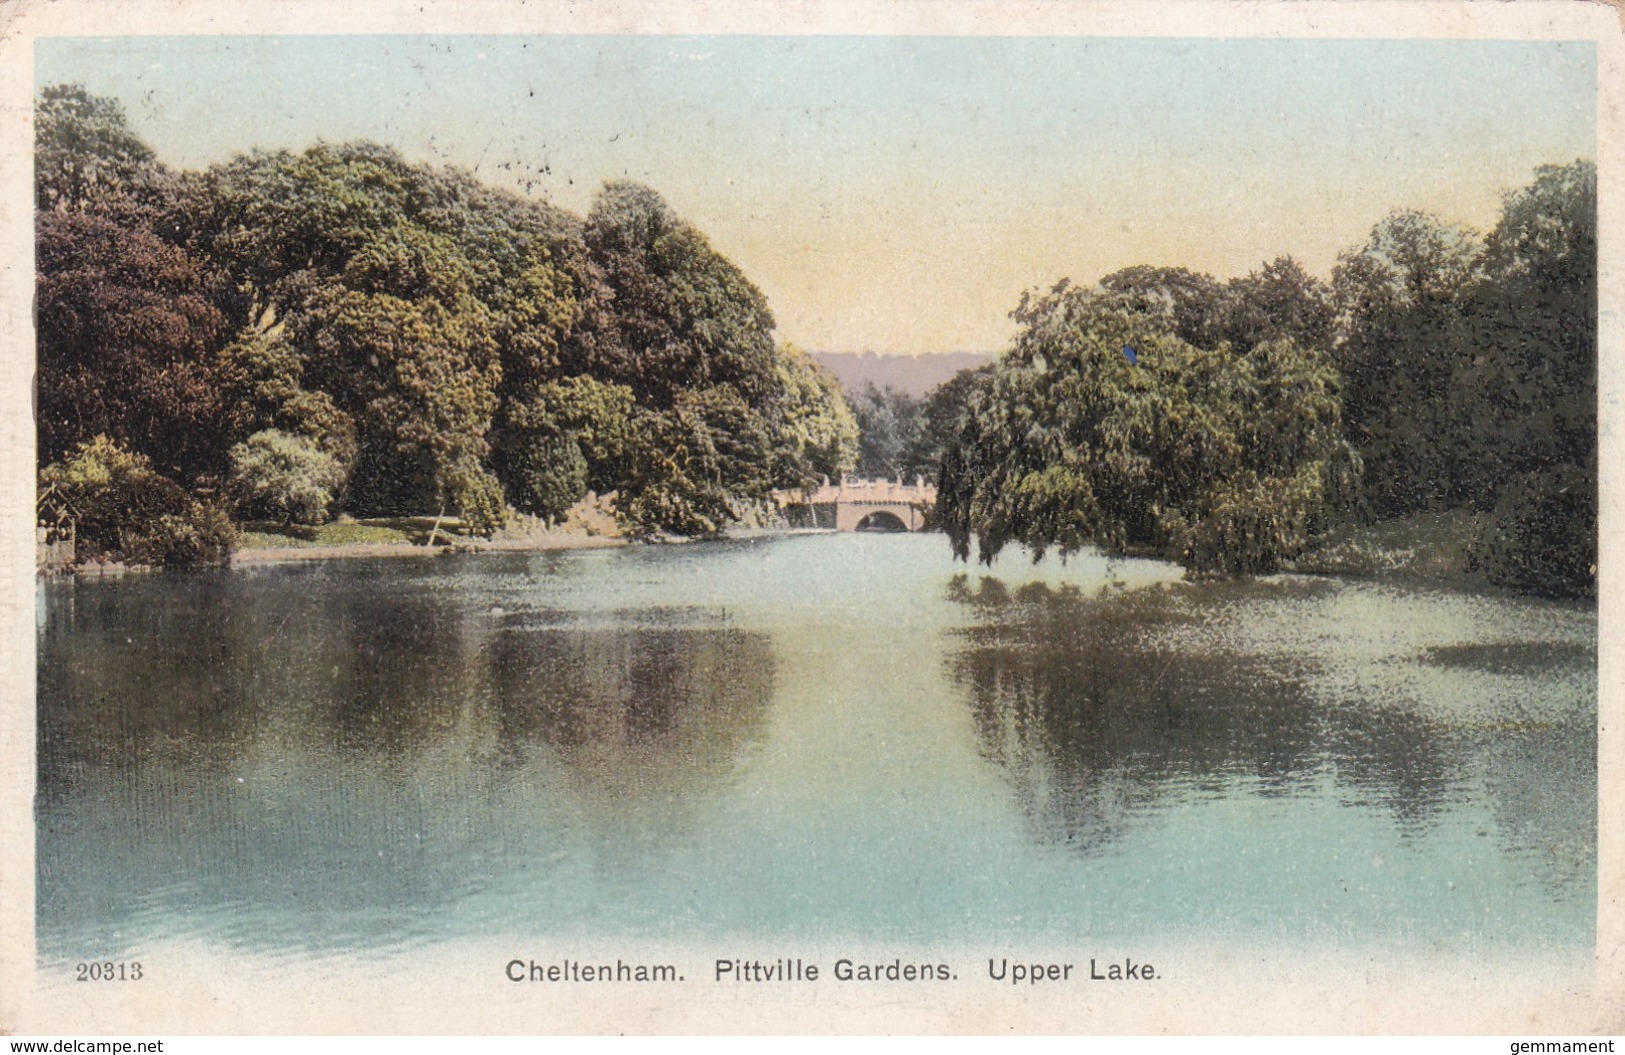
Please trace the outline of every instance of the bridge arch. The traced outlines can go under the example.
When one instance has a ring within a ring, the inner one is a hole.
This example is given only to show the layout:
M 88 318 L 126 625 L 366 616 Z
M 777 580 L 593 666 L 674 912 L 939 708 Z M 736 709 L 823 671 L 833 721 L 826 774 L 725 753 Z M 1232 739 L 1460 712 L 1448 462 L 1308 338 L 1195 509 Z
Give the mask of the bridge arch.
M 894 512 L 884 509 L 876 509 L 861 517 L 852 529 L 856 531 L 905 532 L 910 530 L 910 526 Z
M 856 530 L 868 520 L 873 525 L 879 514 L 883 514 L 891 521 L 895 521 L 904 531 L 918 531 L 924 528 L 924 515 L 920 509 L 906 502 L 896 501 L 840 501 L 836 507 L 836 530 L 849 532 Z
M 901 481 L 865 480 L 844 477 L 836 484 L 825 481 L 821 487 L 798 490 L 775 490 L 772 495 L 781 510 L 819 525 L 833 521 L 833 527 L 841 532 L 860 529 L 920 531 L 925 529 L 927 513 L 936 500 L 936 488 L 917 478 L 913 485 L 905 485 Z

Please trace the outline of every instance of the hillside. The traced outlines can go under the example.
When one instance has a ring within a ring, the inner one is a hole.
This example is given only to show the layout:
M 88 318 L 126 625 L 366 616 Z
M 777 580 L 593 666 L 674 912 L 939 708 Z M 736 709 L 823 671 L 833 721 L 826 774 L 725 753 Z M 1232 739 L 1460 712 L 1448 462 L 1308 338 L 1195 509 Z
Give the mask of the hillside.
M 882 388 L 888 385 L 914 398 L 921 398 L 932 389 L 963 370 L 976 368 L 994 360 L 994 353 L 958 352 L 915 355 L 881 355 L 873 353 L 810 352 L 809 357 L 832 372 L 847 393 L 856 395 L 869 381 Z

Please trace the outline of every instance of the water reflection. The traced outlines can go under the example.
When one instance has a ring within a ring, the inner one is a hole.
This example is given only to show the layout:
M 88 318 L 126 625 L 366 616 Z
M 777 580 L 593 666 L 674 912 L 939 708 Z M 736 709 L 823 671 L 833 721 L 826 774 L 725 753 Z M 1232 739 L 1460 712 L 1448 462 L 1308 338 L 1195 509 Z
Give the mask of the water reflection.
M 269 581 L 214 576 L 177 588 L 173 578 L 78 590 L 48 610 L 40 644 L 38 821 L 41 934 L 103 952 L 143 918 L 146 903 L 180 907 L 190 926 L 203 922 L 220 938 L 257 944 L 397 941 L 434 933 L 433 918 L 520 874 L 535 886 L 567 862 L 624 862 L 682 837 L 699 799 L 727 775 L 742 746 L 758 734 L 774 679 L 774 659 L 766 636 L 733 628 L 715 611 L 618 614 L 588 621 L 530 603 L 510 612 L 484 598 L 398 592 L 357 581 L 307 590 L 297 575 Z
M 730 771 L 741 747 L 758 733 L 773 689 L 775 664 L 769 640 L 764 634 L 721 626 L 690 625 L 646 626 L 623 617 L 614 628 L 509 628 L 493 642 L 490 658 L 491 696 L 499 702 L 497 723 L 511 766 L 523 767 L 526 745 L 544 742 L 575 779 L 622 803 L 639 796 L 670 800 Z
M 1500 830 L 1507 853 L 1535 856 L 1546 843 L 1567 849 L 1551 856 L 1570 866 L 1587 858 L 1585 832 L 1594 830 L 1594 692 L 1581 677 L 1570 708 L 1540 722 L 1453 718 L 1405 693 L 1356 693 L 1326 672 L 1338 664 L 1339 631 L 1316 636 L 1303 610 L 1338 604 L 1342 585 L 1309 580 L 1244 584 L 1187 584 L 1164 590 L 1096 594 L 1033 583 L 1013 592 L 993 578 L 973 584 L 963 577 L 950 584 L 949 597 L 978 615 L 949 664 L 967 695 L 984 755 L 1005 773 L 1035 838 L 1090 854 L 1111 846 L 1160 811 L 1237 791 L 1255 797 L 1320 795 L 1329 786 L 1344 808 L 1384 810 L 1403 839 L 1426 834 L 1449 809 L 1478 798 L 1509 821 Z M 1557 669 L 1585 671 L 1595 656 L 1584 640 L 1544 643 L 1461 643 L 1378 657 L 1379 665 L 1441 669 L 1462 665 L 1547 684 Z
M 1301 580 L 1173 585 L 1177 568 L 1092 558 L 958 579 L 938 537 L 845 535 L 561 554 L 495 554 L 376 564 L 360 561 L 43 586 L 39 628 L 38 938 L 44 957 L 61 959 L 196 939 L 275 954 L 425 944 L 479 935 L 561 941 L 580 934 L 648 939 L 768 935 L 893 940 L 1260 935 L 1421 947 L 1591 941 L 1595 898 L 1595 610 L 1367 583 Z

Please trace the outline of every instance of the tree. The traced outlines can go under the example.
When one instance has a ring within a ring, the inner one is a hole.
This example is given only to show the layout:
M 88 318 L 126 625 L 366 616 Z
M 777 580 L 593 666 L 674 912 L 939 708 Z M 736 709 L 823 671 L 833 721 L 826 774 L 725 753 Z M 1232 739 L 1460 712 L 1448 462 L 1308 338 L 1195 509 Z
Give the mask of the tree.
M 1226 285 L 1221 337 L 1243 349 L 1262 341 L 1289 339 L 1300 345 L 1328 351 L 1331 347 L 1335 317 L 1329 287 L 1308 273 L 1293 257 L 1283 256 L 1265 264 L 1262 270 L 1230 280 Z
M 822 478 L 838 478 L 857 464 L 860 429 L 835 377 L 794 345 L 784 344 L 778 350 L 779 379 L 784 393 L 778 405 L 777 437 L 772 475 L 775 486 L 800 489 L 814 485 Z
M 636 401 L 630 388 L 582 375 L 539 384 L 506 401 L 503 420 L 493 436 L 496 470 L 513 505 L 522 512 L 557 520 L 592 487 L 607 491 L 621 488 L 630 474 L 632 460 L 639 445 Z
M 770 463 L 762 455 L 772 448 L 771 425 L 730 385 L 680 391 L 671 411 L 645 411 L 639 423 L 639 444 L 628 483 L 617 499 L 617 513 L 632 535 L 647 537 L 663 532 L 696 537 L 714 536 L 768 499 Z
M 241 294 L 231 307 L 240 328 L 235 350 L 239 416 L 322 436 L 331 453 L 354 466 L 348 491 L 357 507 L 373 512 L 450 511 L 487 528 L 500 521 L 500 488 L 487 469 L 487 435 L 498 407 L 504 353 L 519 362 L 539 345 L 561 340 L 540 330 L 573 320 L 567 305 L 548 314 L 547 234 L 554 218 L 511 207 L 480 216 L 489 197 L 470 181 L 407 163 L 395 152 L 371 143 L 315 146 L 301 154 L 253 152 L 193 179 L 176 226 L 231 274 Z M 261 334 L 267 315 L 276 319 L 276 335 Z M 516 217 L 531 224 L 522 232 L 509 225 Z
M 917 476 L 934 481 L 938 478 L 944 454 L 964 426 L 971 396 L 995 367 L 990 365 L 961 371 L 929 392 L 922 404 L 918 426 L 902 455 L 902 474 L 905 478 Z
M 1165 332 L 1135 302 L 1062 284 L 1044 296 L 1026 295 L 1013 317 L 1023 326 L 1012 348 L 992 370 L 967 383 L 958 434 L 941 459 L 938 510 L 957 556 L 967 558 L 974 537 L 980 559 L 989 562 L 1011 541 L 1025 545 L 1038 560 L 1051 547 L 1065 555 L 1090 544 L 1115 552 L 1151 550 L 1201 572 L 1267 571 L 1302 549 L 1348 489 L 1358 465 L 1343 440 L 1337 374 L 1325 354 L 1288 340 L 1263 342 L 1241 352 L 1227 344 L 1205 351 Z
M 857 471 L 859 475 L 874 478 L 894 478 L 902 474 L 908 452 L 917 446 L 923 408 L 920 401 L 889 385 L 883 389 L 868 381 L 852 405 L 859 432 Z
M 633 533 L 714 534 L 765 500 L 772 480 L 786 478 L 786 432 L 807 407 L 795 408 L 788 384 L 795 374 L 774 350 L 772 315 L 761 292 L 692 226 L 677 216 L 655 191 L 629 182 L 611 182 L 601 190 L 587 219 L 583 235 L 592 259 L 614 296 L 613 338 L 595 342 L 592 374 L 631 390 L 639 407 L 640 443 L 619 489 L 616 510 Z
M 588 491 L 589 466 L 578 444 L 569 437 L 553 434 L 536 437 L 503 452 L 502 465 L 499 470 L 508 499 L 519 512 L 544 518 L 550 524 L 562 519 L 573 504 L 582 499 Z
M 215 424 L 218 402 L 210 361 L 213 346 L 224 330 L 223 318 L 212 303 L 205 268 L 187 252 L 152 232 L 88 211 L 42 211 L 37 218 L 37 369 L 39 458 L 52 461 L 92 438 L 104 434 L 155 459 L 164 472 L 188 480 L 220 470 L 223 454 Z
M 1138 265 L 1119 270 L 1102 278 L 1099 284 L 1104 290 L 1118 295 L 1124 308 L 1146 314 L 1161 329 L 1198 348 L 1211 348 L 1226 337 L 1230 309 L 1228 289 L 1210 275 L 1183 268 Z
M 1597 587 L 1596 474 L 1574 464 L 1561 464 L 1513 476 L 1506 483 L 1484 529 L 1468 556 L 1474 565 L 1494 582 L 1520 591 L 1550 596 L 1595 596 Z
M 353 418 L 337 407 L 329 393 L 304 387 L 305 359 L 288 339 L 268 307 L 258 320 L 218 354 L 214 374 L 222 407 L 221 428 L 226 437 L 245 436 L 272 429 L 309 440 L 333 459 L 342 475 L 336 490 L 341 496 L 359 455 L 359 443 Z
M 775 350 L 772 315 L 760 290 L 653 191 L 627 182 L 606 185 L 585 222 L 556 208 L 483 186 L 469 173 L 408 162 L 391 148 L 368 142 L 320 143 L 304 151 L 250 151 L 201 172 L 171 174 L 129 130 L 118 105 L 71 87 L 44 91 L 39 108 L 42 459 L 60 455 L 102 432 L 158 459 L 161 469 L 195 486 L 218 483 L 235 452 L 244 508 L 309 520 L 345 506 L 370 513 L 456 513 L 479 532 L 501 523 L 506 502 L 551 517 L 588 487 L 619 492 L 620 508 L 637 531 L 713 533 L 761 504 L 773 482 L 799 483 L 849 466 L 854 436 L 850 412 L 832 382 L 793 352 Z
M 779 405 L 780 447 L 776 457 L 775 482 L 782 486 L 806 486 L 818 478 L 837 478 L 855 466 L 858 455 L 859 426 L 835 376 L 793 345 L 785 344 L 778 351 L 778 370 L 784 394 Z
M 160 174 L 152 149 L 129 129 L 122 106 L 114 99 L 91 95 L 80 85 L 56 85 L 43 89 L 35 108 L 35 172 L 36 208 L 40 213 L 79 210 L 95 205 L 106 210 L 122 198 L 124 207 L 134 207 L 149 192 Z
M 1477 272 L 1479 253 L 1477 233 L 1416 210 L 1398 209 L 1376 225 L 1364 247 L 1342 254 L 1335 274 L 1343 275 L 1335 290 L 1344 312 L 1369 313 L 1378 309 L 1416 309 L 1451 304 Z
M 619 348 L 598 365 L 600 376 L 631 386 L 642 403 L 662 409 L 672 407 L 678 390 L 726 383 L 760 411 L 779 396 L 779 387 L 772 337 L 773 317 L 761 292 L 693 227 L 675 215 L 660 196 L 648 188 L 625 182 L 606 183 L 590 211 L 583 237 L 615 297 Z
M 1467 299 L 1466 354 L 1471 356 L 1458 389 L 1457 415 L 1477 462 L 1469 476 L 1480 504 L 1493 495 L 1492 517 L 1474 557 L 1493 580 L 1521 589 L 1550 594 L 1595 595 L 1597 555 L 1597 386 L 1598 296 L 1595 164 L 1585 161 L 1540 168 L 1531 184 L 1506 196 L 1500 221 L 1485 241 L 1481 279 Z
M 456 496 L 473 494 L 468 480 L 481 475 L 487 449 L 485 435 L 497 407 L 495 390 L 499 372 L 493 340 L 477 303 L 463 302 L 450 307 L 435 299 L 405 300 L 390 294 L 349 291 L 333 294 L 315 314 L 321 320 L 316 345 L 356 418 L 361 451 L 352 485 L 355 502 L 370 510 L 434 509 L 468 515 Z
M 1479 243 L 1474 233 L 1416 211 L 1396 211 L 1376 227 L 1364 247 L 1341 254 L 1332 278 L 1341 327 L 1334 354 L 1345 378 L 1345 413 L 1351 437 L 1366 459 L 1366 500 L 1372 513 L 1380 517 L 1400 516 L 1453 504 L 1452 484 L 1464 455 L 1448 409 L 1453 380 L 1463 365 L 1461 335 L 1463 295 L 1478 273 Z
M 1565 166 L 1542 167 L 1531 185 L 1507 196 L 1500 221 L 1486 240 L 1482 265 L 1483 279 L 1473 291 L 1467 308 L 1475 323 L 1489 323 L 1500 339 L 1475 344 L 1486 373 L 1472 388 L 1484 394 L 1513 394 L 1526 416 L 1506 424 L 1507 440 L 1496 460 L 1514 459 L 1523 466 L 1555 462 L 1583 463 L 1595 459 L 1596 435 L 1598 273 L 1597 269 L 1596 170 L 1593 163 L 1582 161 Z

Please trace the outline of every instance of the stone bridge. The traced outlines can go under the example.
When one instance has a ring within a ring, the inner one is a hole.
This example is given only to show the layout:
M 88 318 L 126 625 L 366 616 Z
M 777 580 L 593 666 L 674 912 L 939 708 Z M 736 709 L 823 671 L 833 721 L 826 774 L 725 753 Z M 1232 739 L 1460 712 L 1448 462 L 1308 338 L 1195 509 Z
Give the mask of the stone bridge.
M 925 511 L 935 505 L 937 488 L 917 478 L 911 486 L 898 481 L 858 479 L 845 476 L 838 484 L 832 484 L 826 479 L 820 487 L 809 491 L 775 490 L 772 495 L 781 511 L 804 510 L 811 518 L 812 526 L 833 527 L 839 531 L 874 530 L 919 531 L 925 527 Z

